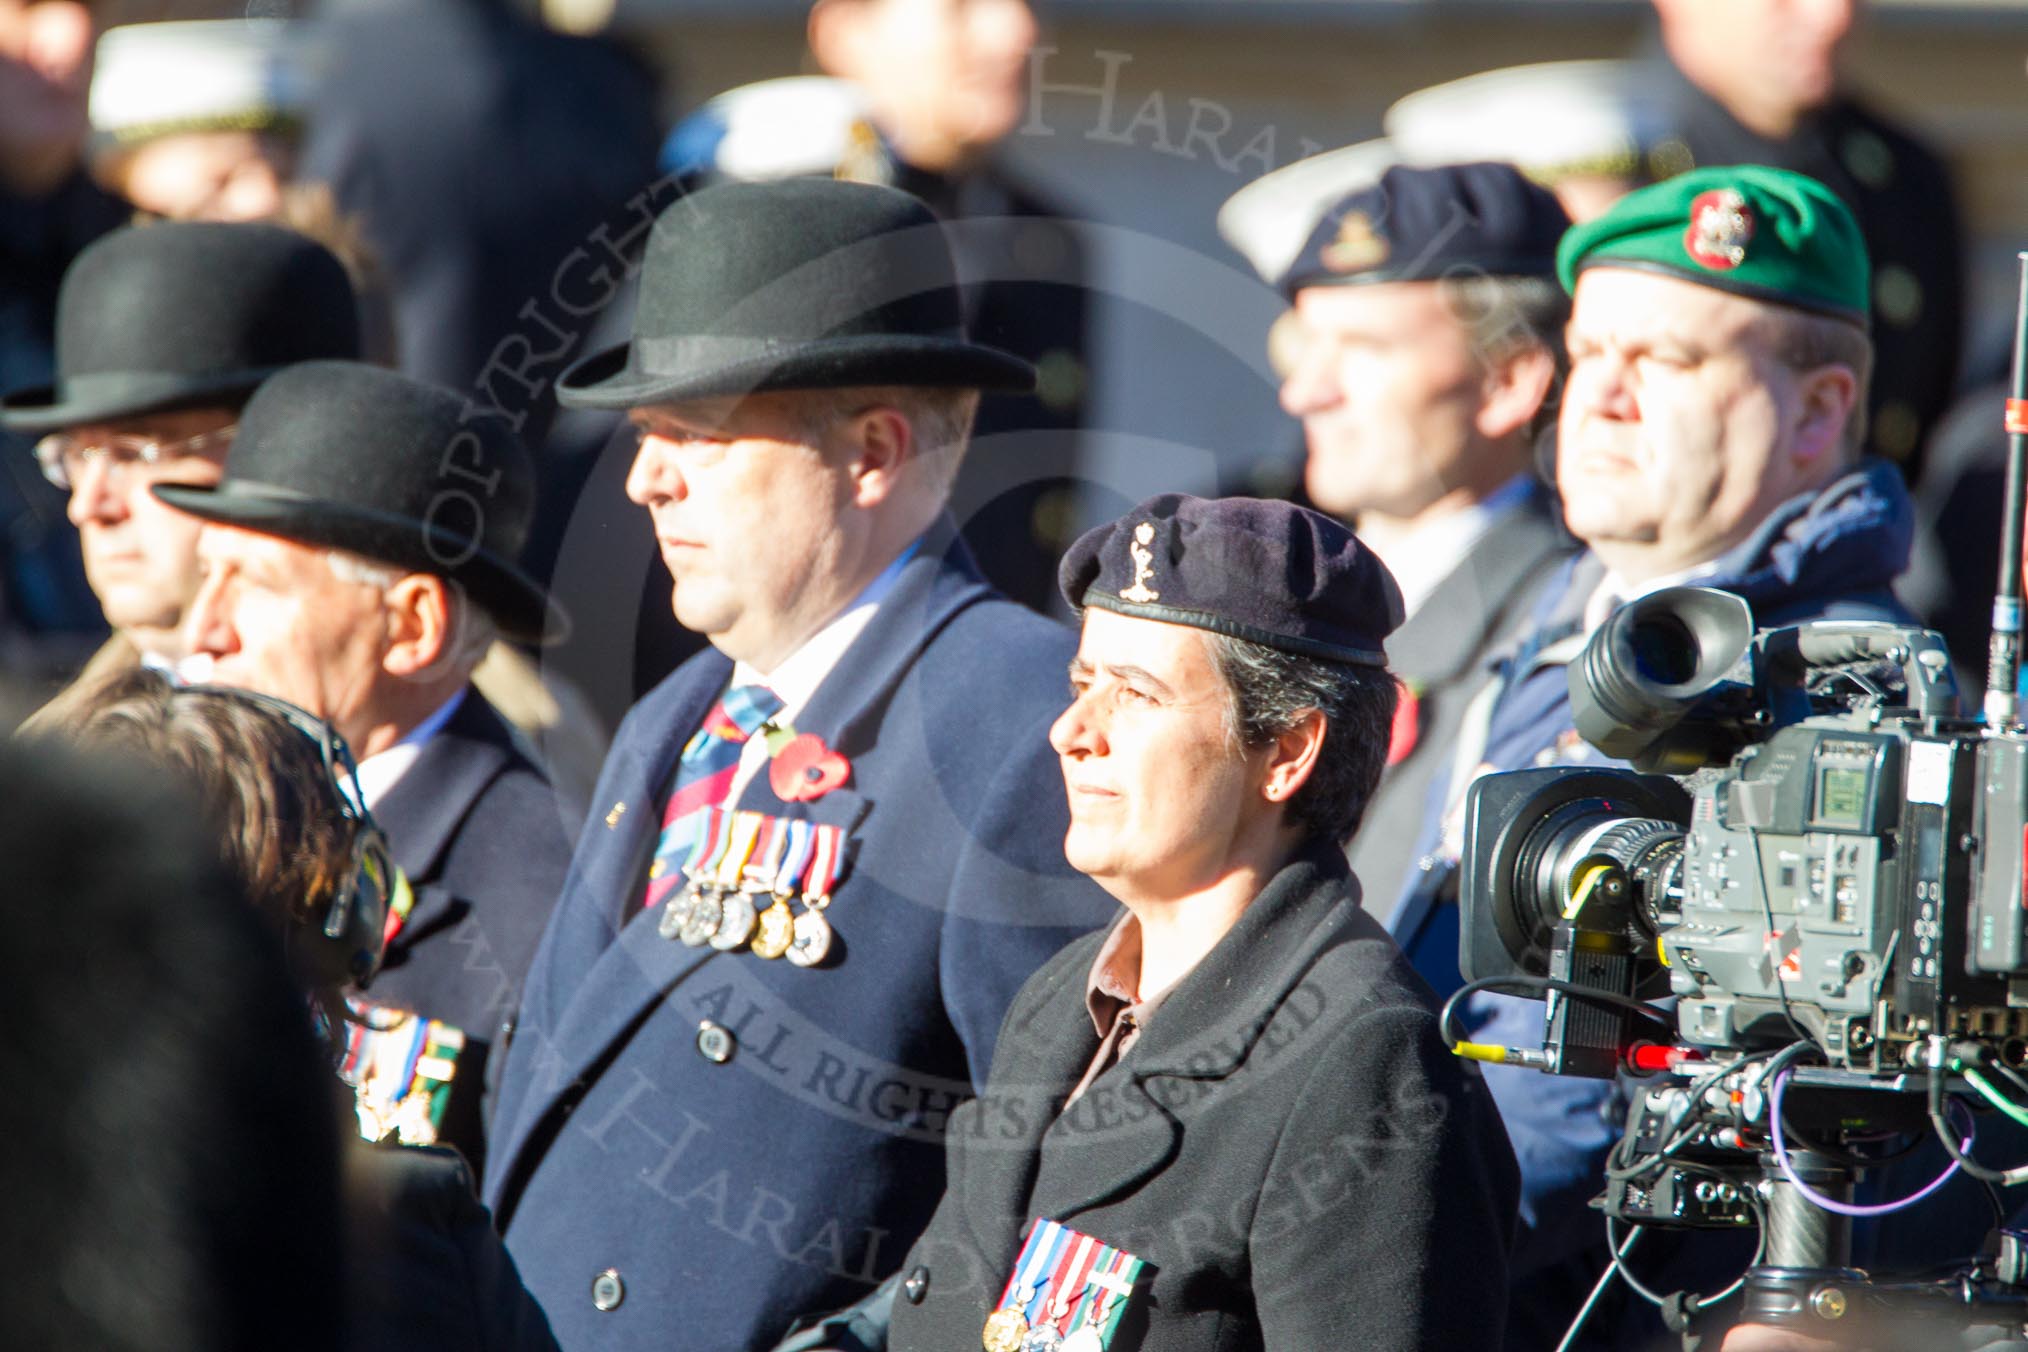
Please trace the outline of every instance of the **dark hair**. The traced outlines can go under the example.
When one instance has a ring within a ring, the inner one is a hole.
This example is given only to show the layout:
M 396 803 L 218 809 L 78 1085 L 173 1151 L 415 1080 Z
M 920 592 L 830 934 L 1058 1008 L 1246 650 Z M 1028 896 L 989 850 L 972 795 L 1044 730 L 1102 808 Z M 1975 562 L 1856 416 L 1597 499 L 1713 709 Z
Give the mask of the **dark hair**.
M 1228 729 L 1235 744 L 1246 749 L 1262 748 L 1297 726 L 1314 709 L 1326 717 L 1325 738 L 1314 770 L 1288 804 L 1289 819 L 1317 838 L 1343 844 L 1355 832 L 1384 769 L 1399 690 L 1394 677 L 1383 669 L 1335 663 L 1216 633 L 1207 635 L 1213 661 L 1229 692 Z
M 281 931 L 305 919 L 319 899 L 332 896 L 351 870 L 356 823 L 343 816 L 336 787 L 317 747 L 281 713 L 218 689 L 179 689 L 167 675 L 147 668 L 125 668 L 64 694 L 23 726 L 24 734 L 62 736 L 80 745 L 140 759 L 164 769 L 193 789 L 228 872 L 260 913 Z
M 0 1347 L 91 1348 L 107 1352 L 250 1352 L 271 1348 L 336 1349 L 344 1315 L 337 1158 L 339 1112 L 328 1064 L 318 1051 L 303 997 L 199 827 L 196 805 L 153 767 L 43 744 L 0 745 L 0 849 L 7 866 L 0 887 L 0 1057 L 0 1197 Z

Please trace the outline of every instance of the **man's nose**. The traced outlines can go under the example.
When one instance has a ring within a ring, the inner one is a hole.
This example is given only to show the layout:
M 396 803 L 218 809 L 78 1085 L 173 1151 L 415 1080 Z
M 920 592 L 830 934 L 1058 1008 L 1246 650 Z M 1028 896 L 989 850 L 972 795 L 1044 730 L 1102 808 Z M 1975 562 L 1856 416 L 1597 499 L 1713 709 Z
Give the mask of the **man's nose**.
M 687 483 L 677 465 L 673 444 L 667 439 L 650 434 L 643 435 L 626 479 L 625 490 L 628 499 L 643 507 L 666 501 L 680 501 L 687 496 Z
M 201 582 L 186 620 L 185 645 L 190 653 L 205 653 L 216 657 L 237 650 L 236 632 L 231 622 L 229 600 L 226 594 L 224 576 L 214 572 Z
M 83 459 L 71 477 L 71 488 L 66 515 L 73 525 L 81 527 L 89 522 L 110 523 L 125 519 L 129 515 L 126 476 L 116 474 L 109 456 L 94 455 Z
M 1279 394 L 1281 406 L 1292 416 L 1300 417 L 1334 407 L 1342 401 L 1342 395 L 1329 360 L 1331 345 L 1307 334 L 1288 333 L 1276 336 L 1272 341 L 1280 350 L 1274 354 L 1279 362 L 1284 363 L 1286 372 Z

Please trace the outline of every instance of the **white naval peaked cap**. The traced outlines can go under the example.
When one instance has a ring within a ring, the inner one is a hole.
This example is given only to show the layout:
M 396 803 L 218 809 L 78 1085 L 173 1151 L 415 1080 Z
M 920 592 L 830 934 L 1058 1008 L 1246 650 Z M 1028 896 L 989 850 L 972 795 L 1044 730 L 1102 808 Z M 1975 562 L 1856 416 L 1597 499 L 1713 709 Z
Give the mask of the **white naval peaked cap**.
M 176 132 L 218 130 L 263 130 L 294 123 L 307 106 L 313 80 L 310 25 L 281 19 L 226 19 L 137 23 L 110 28 L 98 40 L 87 111 L 94 134 L 102 144 L 132 144 Z
M 1223 239 L 1244 257 L 1265 282 L 1277 286 L 1319 221 L 1333 204 L 1349 194 L 1376 183 L 1384 172 L 1400 161 L 1397 148 L 1387 139 L 1375 139 L 1328 151 L 1295 162 L 1256 179 L 1228 198 L 1217 213 L 1216 226 Z
M 1648 154 L 1666 135 L 1666 115 L 1658 99 L 1651 68 L 1641 61 L 1586 60 L 1533 64 L 1488 71 L 1421 90 L 1397 101 L 1384 115 L 1383 127 L 1407 163 L 1425 165 L 1504 160 L 1548 186 L 1573 175 L 1646 176 Z
M 700 177 L 713 181 L 769 181 L 783 178 L 833 173 L 870 131 L 868 99 L 854 83 L 826 76 L 794 76 L 765 80 L 720 93 L 681 121 L 665 140 L 661 154 L 661 168 L 680 177 Z

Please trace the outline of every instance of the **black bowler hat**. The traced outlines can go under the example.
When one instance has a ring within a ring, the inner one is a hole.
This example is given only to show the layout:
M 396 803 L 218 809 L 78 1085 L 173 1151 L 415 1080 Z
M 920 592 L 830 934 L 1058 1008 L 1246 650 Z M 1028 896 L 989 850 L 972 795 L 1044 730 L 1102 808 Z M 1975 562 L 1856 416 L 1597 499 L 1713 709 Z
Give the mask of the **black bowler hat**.
M 467 401 L 452 392 L 381 368 L 352 362 L 324 361 L 293 365 L 262 384 L 246 405 L 217 486 L 155 485 L 158 498 L 193 515 L 310 545 L 347 550 L 373 560 L 455 581 L 490 614 L 509 637 L 534 642 L 558 642 L 569 628 L 563 614 L 513 562 L 523 547 L 533 509 L 534 469 L 531 454 L 495 415 L 466 418 Z
M 632 340 L 589 356 L 564 373 L 557 397 L 567 407 L 617 409 L 710 396 L 734 396 L 763 391 L 886 385 L 1028 391 L 1036 372 L 1021 358 L 967 340 L 953 258 L 941 227 L 925 203 L 893 188 L 839 180 L 797 179 L 716 185 L 673 202 L 657 220 L 645 250 Z
M 326 248 L 293 230 L 269 224 L 192 222 L 125 227 L 97 241 L 79 254 L 61 280 L 56 317 L 56 384 L 12 392 L 0 401 L 0 425 L 30 434 L 212 402 L 239 404 L 270 374 L 293 363 L 322 358 L 355 358 L 361 353 L 357 303 L 344 267 Z
M 1087 532 L 1074 543 L 1058 568 L 1061 592 L 1074 609 L 1095 607 L 1135 617 L 1187 625 L 1324 660 L 1355 665 L 1385 666 L 1384 639 L 1403 621 L 1404 605 L 1392 573 L 1346 527 L 1327 515 L 1284 502 L 1244 498 L 1204 499 L 1182 494 L 1163 494 L 1145 501 L 1114 522 Z
M 1393 281 L 1429 281 L 1458 276 L 1533 277 L 1554 281 L 1557 245 L 1572 222 L 1554 195 L 1505 163 L 1479 163 L 1428 167 L 1395 166 L 1374 184 L 1346 195 L 1326 212 L 1279 283 L 1284 296 L 1311 286 L 1359 285 Z

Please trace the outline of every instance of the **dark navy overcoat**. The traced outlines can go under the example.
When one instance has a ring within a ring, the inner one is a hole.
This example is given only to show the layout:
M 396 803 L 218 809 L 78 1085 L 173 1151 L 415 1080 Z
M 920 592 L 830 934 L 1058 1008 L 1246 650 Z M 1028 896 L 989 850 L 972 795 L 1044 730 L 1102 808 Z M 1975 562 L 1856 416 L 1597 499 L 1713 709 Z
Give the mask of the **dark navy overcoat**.
M 667 940 L 640 906 L 669 780 L 681 748 L 731 677 L 731 661 L 712 650 L 688 662 L 632 710 L 616 736 L 560 900 L 533 966 L 501 1086 L 484 1195 L 564 1348 L 725 1351 L 773 1344 L 798 1314 L 849 1304 L 890 1272 L 929 1220 L 944 1186 L 943 1124 L 987 1073 L 1001 1017 L 1025 979 L 1069 939 L 1110 920 L 1117 906 L 1062 860 L 1068 806 L 1046 728 L 1065 705 L 1072 635 L 988 589 L 961 546 L 924 546 L 794 723 L 850 760 L 850 782 L 806 803 L 784 804 L 761 774 L 742 792 L 739 807 L 845 827 L 853 843 L 850 869 L 826 913 L 839 936 L 828 961 L 811 969 Z

